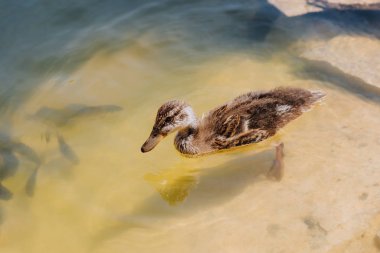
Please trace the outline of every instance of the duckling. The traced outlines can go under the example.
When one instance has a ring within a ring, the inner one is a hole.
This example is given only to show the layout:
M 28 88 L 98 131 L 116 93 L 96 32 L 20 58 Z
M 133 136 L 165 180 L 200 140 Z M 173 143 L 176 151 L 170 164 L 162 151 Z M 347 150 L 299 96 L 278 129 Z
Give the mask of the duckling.
M 177 150 L 184 155 L 192 157 L 230 149 L 260 142 L 276 134 L 276 132 L 290 122 L 298 117 L 304 112 L 308 111 L 314 104 L 320 101 L 326 94 L 322 91 L 313 91 L 300 88 L 284 87 L 280 87 L 269 91 L 255 92 L 250 92 L 239 96 L 231 101 L 216 108 L 203 115 L 200 119 L 196 117 L 192 107 L 183 101 L 175 100 L 164 103 L 158 110 L 153 128 L 149 137 L 141 147 L 141 151 L 145 153 L 152 150 L 164 137 L 173 132 L 178 131 L 174 143 Z M 277 168 L 282 167 L 283 144 L 276 146 L 276 161 L 272 167 Z M 276 171 L 269 172 L 275 175 L 282 174 Z

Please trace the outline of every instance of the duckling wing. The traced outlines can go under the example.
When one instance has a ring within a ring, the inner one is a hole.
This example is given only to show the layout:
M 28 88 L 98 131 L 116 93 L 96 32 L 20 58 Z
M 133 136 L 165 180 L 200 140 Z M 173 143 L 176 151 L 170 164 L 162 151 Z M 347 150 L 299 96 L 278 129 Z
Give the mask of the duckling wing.
M 283 105 L 282 108 L 280 102 L 274 99 L 259 99 L 261 100 L 241 101 L 238 104 L 235 100 L 228 104 L 222 106 L 214 111 L 209 118 L 209 125 L 216 137 L 231 138 L 237 138 L 243 135 L 246 137 L 250 134 L 254 135 L 258 132 L 267 131 L 276 129 L 276 123 L 279 123 L 281 116 L 284 113 L 277 111 L 279 107 L 284 112 L 290 110 L 290 106 Z
M 217 136 L 215 137 L 211 146 L 215 149 L 220 149 L 218 150 L 224 149 L 255 143 L 259 142 L 267 138 L 271 135 L 268 131 L 260 129 L 253 129 L 246 132 L 243 132 L 237 135 L 227 138 L 223 136 Z
M 275 133 L 270 127 L 266 127 L 263 124 L 259 125 L 253 123 L 255 122 L 253 110 L 257 107 L 253 104 L 249 103 L 247 104 L 242 104 L 239 106 L 235 106 L 233 110 L 227 110 L 230 108 L 226 108 L 223 114 L 219 109 L 219 115 L 215 118 L 212 126 L 213 130 L 212 145 L 214 149 L 224 149 L 259 142 L 267 138 Z M 266 116 L 270 116 L 268 112 Z
M 230 102 L 219 107 L 210 112 L 207 120 L 209 128 L 211 128 L 213 133 L 211 138 L 215 149 L 227 148 L 259 142 L 275 134 L 277 130 L 281 128 L 310 108 L 312 104 L 321 97 L 315 97 L 313 92 L 307 90 L 296 88 L 278 88 L 268 92 L 252 92 L 239 96 Z
M 240 115 L 234 114 L 227 117 L 222 124 L 218 124 L 218 127 L 215 129 L 219 136 L 224 136 L 222 137 L 228 138 L 232 137 L 242 132 L 242 124 L 244 120 Z

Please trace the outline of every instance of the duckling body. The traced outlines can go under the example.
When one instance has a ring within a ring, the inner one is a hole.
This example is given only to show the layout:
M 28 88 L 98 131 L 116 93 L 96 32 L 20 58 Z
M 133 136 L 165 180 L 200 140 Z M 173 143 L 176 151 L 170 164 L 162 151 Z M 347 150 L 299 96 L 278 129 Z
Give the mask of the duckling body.
M 178 131 L 174 144 L 177 150 L 181 153 L 188 156 L 195 156 L 260 142 L 276 134 L 277 131 L 291 121 L 297 118 L 304 112 L 309 110 L 314 104 L 322 99 L 326 95 L 321 91 L 312 91 L 299 88 L 282 87 L 264 92 L 250 92 L 237 97 L 231 101 L 220 106 L 203 115 L 201 119 L 197 119 L 191 107 L 183 101 L 170 101 L 161 106 L 158 111 L 154 127 L 150 136 L 141 148 L 142 152 L 147 152 L 154 148 L 163 137 L 172 132 Z

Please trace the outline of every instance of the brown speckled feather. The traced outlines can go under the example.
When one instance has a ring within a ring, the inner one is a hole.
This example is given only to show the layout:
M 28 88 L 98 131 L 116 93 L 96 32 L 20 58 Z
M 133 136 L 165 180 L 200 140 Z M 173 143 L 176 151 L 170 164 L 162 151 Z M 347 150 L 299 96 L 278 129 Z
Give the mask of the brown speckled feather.
M 215 149 L 224 149 L 259 142 L 275 134 L 278 130 L 310 108 L 311 105 L 320 98 L 310 91 L 302 89 L 292 88 L 278 88 L 268 92 L 252 92 L 239 96 L 230 102 L 219 107 L 211 111 L 203 120 L 204 128 L 209 128 L 211 134 L 207 137 L 208 141 L 212 142 L 211 146 Z

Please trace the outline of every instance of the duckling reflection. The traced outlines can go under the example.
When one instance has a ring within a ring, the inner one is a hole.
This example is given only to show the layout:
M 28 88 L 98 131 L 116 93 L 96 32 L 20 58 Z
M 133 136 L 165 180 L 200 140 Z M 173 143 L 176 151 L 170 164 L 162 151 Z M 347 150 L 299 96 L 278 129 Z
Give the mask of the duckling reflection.
M 162 171 L 153 175 L 148 175 L 146 180 L 158 189 L 160 195 L 166 202 L 170 201 L 177 206 L 169 205 L 163 201 L 156 193 L 149 196 L 131 210 L 129 210 L 124 214 L 116 215 L 114 214 L 107 218 L 104 227 L 94 234 L 90 251 L 101 244 L 130 230 L 136 228 L 150 228 L 159 224 L 163 225 L 174 217 L 183 216 L 191 216 L 198 210 L 204 210 L 212 206 L 217 206 L 229 201 L 240 194 L 248 186 L 267 180 L 266 176 L 270 168 L 271 160 L 274 152 L 270 149 L 261 150 L 255 155 L 250 154 L 243 157 L 240 155 L 233 158 L 227 162 L 214 167 L 205 167 L 195 161 L 190 165 L 188 159 L 185 167 L 179 166 Z
M 199 169 L 183 168 L 169 168 L 171 169 L 164 170 L 157 173 L 149 173 L 145 175 L 144 179 L 148 182 L 155 188 L 162 198 L 164 200 L 170 205 L 175 205 L 180 203 L 184 201 L 188 196 L 191 190 L 195 188 L 198 183 L 199 179 Z
M 32 196 L 35 188 L 38 169 L 41 163 L 39 156 L 35 152 L 34 150 L 25 144 L 13 139 L 8 135 L 4 133 L 0 133 L 0 199 L 7 200 L 11 199 L 13 195 L 11 191 L 6 188 L 2 183 L 6 179 L 14 175 L 16 172 L 19 165 L 19 160 L 15 154 L 17 154 L 25 158 L 33 163 L 33 171 L 27 182 L 25 186 L 25 190 L 28 196 Z
M 195 190 L 200 180 L 203 170 L 180 163 L 174 167 L 154 173 L 149 173 L 145 175 L 144 179 L 155 188 L 163 200 L 172 206 L 176 205 L 186 200 L 192 190 Z M 283 144 L 276 144 L 282 139 L 282 133 L 280 132 L 277 136 L 257 144 L 254 148 L 250 147 L 244 147 L 238 150 L 231 150 L 224 154 L 233 156 L 238 154 L 243 151 L 252 154 L 258 154 L 264 152 L 268 152 L 271 147 L 276 146 L 280 146 L 281 148 L 275 150 L 275 157 L 283 156 Z M 281 163 L 279 164 L 273 164 L 266 173 L 266 178 L 270 180 L 279 181 L 282 179 L 284 172 L 283 167 L 284 167 L 282 158 L 280 159 L 274 159 L 273 163 Z M 276 167 L 281 169 L 272 169 Z
M 107 113 L 117 112 L 122 110 L 121 106 L 113 105 L 107 105 L 91 106 L 80 104 L 71 104 L 59 109 L 47 107 L 43 107 L 38 110 L 32 115 L 29 118 L 40 122 L 46 125 L 47 129 L 41 136 L 46 142 L 50 142 L 52 136 L 56 137 L 59 149 L 63 157 L 69 161 L 73 164 L 79 164 L 79 159 L 75 152 L 61 134 L 60 134 L 58 129 L 66 126 L 78 119 L 91 116 L 96 116 Z

